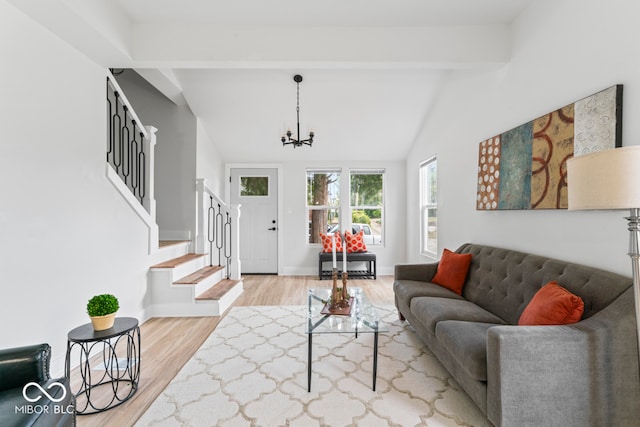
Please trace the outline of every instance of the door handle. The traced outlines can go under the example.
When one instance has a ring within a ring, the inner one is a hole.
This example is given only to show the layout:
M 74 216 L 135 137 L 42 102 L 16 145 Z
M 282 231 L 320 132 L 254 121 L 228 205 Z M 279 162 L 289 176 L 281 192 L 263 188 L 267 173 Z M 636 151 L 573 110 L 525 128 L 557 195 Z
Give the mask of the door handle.
M 276 229 L 276 227 L 272 227 L 267 229 L 270 231 L 275 231 Z

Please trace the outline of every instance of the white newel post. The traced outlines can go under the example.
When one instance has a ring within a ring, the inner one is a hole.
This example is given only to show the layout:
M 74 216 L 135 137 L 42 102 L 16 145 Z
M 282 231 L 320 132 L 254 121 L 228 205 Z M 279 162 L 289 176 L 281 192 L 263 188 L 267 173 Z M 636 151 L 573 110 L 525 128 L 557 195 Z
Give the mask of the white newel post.
M 145 194 L 142 202 L 144 207 L 151 216 L 152 218 L 156 219 L 156 207 L 154 177 L 155 160 L 154 162 L 155 153 L 156 137 L 157 128 L 150 126 L 144 126 L 148 136 L 143 139 L 143 150 L 145 154 L 145 175 L 144 177 L 146 185 Z
M 235 205 L 230 207 L 231 227 L 231 250 L 230 280 L 241 280 L 240 244 L 239 246 L 240 239 L 239 231 L 240 229 L 240 218 L 241 214 L 240 209 L 241 205 Z
M 207 237 L 208 229 L 208 195 L 206 189 L 207 188 L 206 179 L 198 178 L 196 181 L 197 205 L 196 220 L 196 232 L 195 241 L 196 247 L 195 249 L 197 254 L 203 254 L 208 253 L 208 241 Z
M 155 158 L 156 133 L 158 129 L 152 126 L 145 126 L 145 128 L 147 135 L 143 140 L 143 148 L 145 155 L 145 174 L 144 178 L 146 184 L 145 195 L 143 199 L 143 206 L 148 212 L 152 222 L 149 232 L 150 232 L 149 241 L 152 242 L 152 245 L 156 245 L 159 240 L 159 233 L 157 224 L 156 211 L 155 186 L 154 178 Z

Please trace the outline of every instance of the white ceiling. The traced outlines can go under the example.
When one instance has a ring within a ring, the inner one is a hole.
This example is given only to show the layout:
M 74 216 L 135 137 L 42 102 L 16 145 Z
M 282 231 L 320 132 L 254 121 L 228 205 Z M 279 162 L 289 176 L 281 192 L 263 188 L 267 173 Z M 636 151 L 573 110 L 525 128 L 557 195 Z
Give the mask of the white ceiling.
M 501 66 L 508 62 L 510 53 L 510 25 L 534 0 L 116 0 L 8 0 L 104 67 L 133 68 L 177 104 L 187 103 L 227 162 L 273 162 L 314 159 L 319 160 L 344 159 L 381 161 L 405 158 L 438 95 L 439 88 L 449 71 L 457 69 L 484 70 Z M 305 77 L 300 86 L 301 130 L 305 139 L 312 128 L 316 135 L 313 147 L 282 147 L 280 136 L 289 127 L 295 132 L 296 85 L 292 78 L 295 73 Z
M 197 22 L 220 25 L 321 26 L 353 26 L 364 27 L 387 26 L 398 27 L 444 25 L 508 24 L 517 16 L 530 1 L 513 0 L 317 0 L 128 0 L 115 0 L 133 23 L 184 22 Z

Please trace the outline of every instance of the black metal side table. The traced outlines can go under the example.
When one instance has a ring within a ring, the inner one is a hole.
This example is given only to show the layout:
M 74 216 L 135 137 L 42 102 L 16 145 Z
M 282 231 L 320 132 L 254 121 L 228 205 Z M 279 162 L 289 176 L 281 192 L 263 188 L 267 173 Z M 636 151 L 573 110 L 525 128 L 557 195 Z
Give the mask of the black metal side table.
M 79 348 L 78 370 L 81 377 L 81 385 L 75 393 L 76 399 L 76 413 L 81 415 L 102 412 L 122 404 L 133 396 L 137 390 L 140 373 L 140 331 L 137 319 L 124 317 L 115 319 L 114 327 L 101 331 L 94 331 L 91 323 L 77 327 L 68 333 L 68 337 L 65 367 L 66 375 L 75 391 L 74 382 L 70 381 L 71 359 L 77 352 L 73 349 Z M 105 390 L 96 391 L 98 387 Z

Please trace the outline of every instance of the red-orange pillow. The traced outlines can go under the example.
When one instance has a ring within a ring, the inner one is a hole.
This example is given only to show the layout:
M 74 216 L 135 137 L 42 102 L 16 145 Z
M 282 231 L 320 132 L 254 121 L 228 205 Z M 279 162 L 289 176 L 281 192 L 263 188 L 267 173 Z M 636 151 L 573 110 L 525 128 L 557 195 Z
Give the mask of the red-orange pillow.
M 332 246 L 332 234 L 328 234 L 320 233 L 321 242 L 323 246 L 323 252 L 331 253 L 333 251 Z M 335 233 L 336 245 L 336 251 L 339 252 L 343 251 L 342 241 L 340 233 Z
M 435 283 L 449 289 L 459 295 L 461 295 L 472 258 L 472 254 L 459 254 L 444 248 L 443 254 L 439 262 L 435 276 L 431 279 L 431 283 Z
M 367 248 L 364 239 L 364 230 L 361 229 L 359 232 L 354 235 L 350 230 L 345 230 L 345 238 L 347 250 L 347 253 L 367 252 Z
M 559 325 L 575 323 L 581 320 L 584 310 L 584 304 L 582 299 L 559 285 L 556 281 L 551 281 L 538 290 L 521 315 L 518 325 Z

